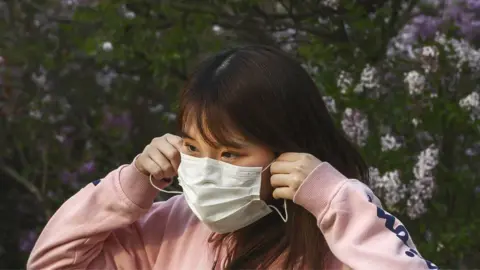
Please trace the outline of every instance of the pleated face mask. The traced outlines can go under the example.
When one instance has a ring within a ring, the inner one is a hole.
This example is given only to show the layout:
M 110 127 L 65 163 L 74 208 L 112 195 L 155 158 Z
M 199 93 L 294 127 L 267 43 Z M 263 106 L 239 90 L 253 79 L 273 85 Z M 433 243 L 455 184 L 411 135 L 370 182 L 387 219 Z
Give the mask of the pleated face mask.
M 284 203 L 285 217 L 274 205 L 267 205 L 264 201 L 260 199 L 261 179 L 262 173 L 269 168 L 270 165 L 264 168 L 260 167 L 245 167 L 233 165 L 228 163 L 208 158 L 198 158 L 181 153 L 181 162 L 178 171 L 179 182 L 183 189 L 183 193 L 187 203 L 195 215 L 214 232 L 221 233 L 225 233 L 232 232 L 249 225 L 253 223 L 272 212 L 272 208 L 278 213 L 285 223 L 288 218 L 286 208 L 286 200 Z M 172 193 L 171 191 L 166 191 L 158 189 L 163 192 Z

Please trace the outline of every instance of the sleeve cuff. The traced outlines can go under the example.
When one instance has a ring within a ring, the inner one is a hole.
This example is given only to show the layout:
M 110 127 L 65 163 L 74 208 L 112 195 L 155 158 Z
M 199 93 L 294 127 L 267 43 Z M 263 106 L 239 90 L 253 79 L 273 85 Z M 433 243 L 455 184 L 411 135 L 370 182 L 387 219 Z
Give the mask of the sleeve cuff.
M 315 168 L 307 177 L 301 185 L 294 196 L 293 202 L 303 207 L 319 219 L 320 221 L 328 208 L 331 201 L 342 187 L 348 180 L 347 178 L 327 162 L 323 162 Z
M 149 180 L 149 176 L 142 173 L 137 169 L 133 161 L 132 164 L 128 165 L 121 169 L 120 174 L 119 180 L 121 189 L 127 198 L 133 203 L 143 209 L 149 209 L 151 206 L 159 191 L 151 185 Z M 154 183 L 158 188 L 163 189 L 171 183 L 171 179 L 165 180 L 154 180 Z

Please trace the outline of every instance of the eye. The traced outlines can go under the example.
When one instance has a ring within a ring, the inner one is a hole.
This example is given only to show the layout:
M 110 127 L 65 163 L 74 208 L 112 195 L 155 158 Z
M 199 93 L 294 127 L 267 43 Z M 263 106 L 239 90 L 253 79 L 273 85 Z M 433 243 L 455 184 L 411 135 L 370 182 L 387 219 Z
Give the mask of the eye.
M 190 152 L 196 152 L 199 150 L 194 146 L 190 144 L 186 143 L 185 144 L 186 149 Z
M 226 151 L 222 153 L 222 158 L 229 159 L 231 160 L 232 159 L 238 158 L 240 155 L 241 154 L 230 151 Z

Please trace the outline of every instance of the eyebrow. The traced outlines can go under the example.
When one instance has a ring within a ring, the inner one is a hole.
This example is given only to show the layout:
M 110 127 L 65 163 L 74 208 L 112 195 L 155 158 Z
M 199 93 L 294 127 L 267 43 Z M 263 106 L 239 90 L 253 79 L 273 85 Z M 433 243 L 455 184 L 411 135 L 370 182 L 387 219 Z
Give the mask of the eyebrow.
M 190 140 L 195 140 L 194 138 L 187 133 L 185 131 L 181 130 L 179 136 L 180 134 L 180 137 L 185 138 L 192 139 Z

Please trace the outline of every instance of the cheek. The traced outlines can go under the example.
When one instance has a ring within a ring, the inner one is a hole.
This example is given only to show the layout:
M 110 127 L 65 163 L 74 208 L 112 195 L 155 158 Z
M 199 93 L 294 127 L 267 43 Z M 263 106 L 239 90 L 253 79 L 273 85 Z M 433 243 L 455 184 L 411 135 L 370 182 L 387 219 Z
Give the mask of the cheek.
M 260 195 L 260 199 L 264 201 L 268 202 L 273 200 L 273 194 L 272 196 L 273 191 L 273 187 L 271 186 L 270 179 L 271 175 L 270 170 L 266 170 L 262 175 Z

